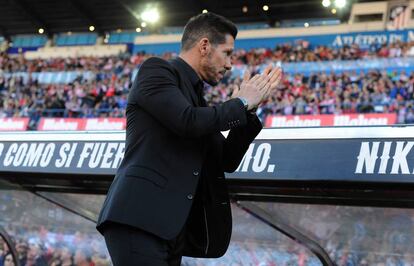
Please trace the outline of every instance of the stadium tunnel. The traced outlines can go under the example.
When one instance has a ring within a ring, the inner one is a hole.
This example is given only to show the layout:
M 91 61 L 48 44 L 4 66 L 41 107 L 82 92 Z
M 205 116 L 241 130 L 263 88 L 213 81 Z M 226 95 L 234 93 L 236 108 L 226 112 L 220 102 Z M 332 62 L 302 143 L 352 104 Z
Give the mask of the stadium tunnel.
M 355 260 L 359 263 L 369 263 L 373 256 L 381 256 L 385 259 L 404 257 L 411 252 L 413 246 L 410 236 L 413 224 L 413 190 L 412 173 L 414 158 L 413 126 L 348 127 L 264 129 L 251 145 L 237 170 L 227 177 L 232 202 L 233 222 L 233 233 L 231 243 L 227 254 L 218 260 L 184 259 L 184 265 L 229 265 L 234 262 L 243 265 L 277 265 L 287 262 L 305 265 L 340 265 L 345 260 Z M 123 156 L 125 131 L 107 132 L 48 132 L 0 133 L 0 169 L 1 181 L 0 208 L 3 214 L 0 219 L 0 234 L 3 238 L 2 243 L 9 246 L 15 260 L 15 265 L 19 265 L 19 251 L 14 249 L 22 239 L 16 239 L 16 232 L 29 238 L 29 248 L 43 252 L 56 248 L 53 244 L 59 240 L 74 243 L 74 249 L 91 244 L 99 257 L 107 256 L 103 240 L 95 230 L 95 221 L 115 172 Z

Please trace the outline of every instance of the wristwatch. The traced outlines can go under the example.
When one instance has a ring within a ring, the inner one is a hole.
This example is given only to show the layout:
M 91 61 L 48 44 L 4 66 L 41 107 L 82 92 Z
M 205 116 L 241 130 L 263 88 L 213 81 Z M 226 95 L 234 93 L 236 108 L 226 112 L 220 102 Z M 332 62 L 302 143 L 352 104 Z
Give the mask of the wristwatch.
M 245 98 L 241 97 L 237 97 L 239 100 L 240 98 L 240 100 L 243 104 L 245 109 L 248 110 L 248 102 Z

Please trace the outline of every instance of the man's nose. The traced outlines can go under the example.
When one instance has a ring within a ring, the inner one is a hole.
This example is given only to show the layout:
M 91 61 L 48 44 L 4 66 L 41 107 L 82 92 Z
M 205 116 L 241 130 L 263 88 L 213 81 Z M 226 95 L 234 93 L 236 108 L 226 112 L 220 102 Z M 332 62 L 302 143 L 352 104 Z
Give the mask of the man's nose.
M 232 66 L 231 61 L 227 61 L 225 65 L 226 66 L 224 66 L 227 71 L 231 70 Z

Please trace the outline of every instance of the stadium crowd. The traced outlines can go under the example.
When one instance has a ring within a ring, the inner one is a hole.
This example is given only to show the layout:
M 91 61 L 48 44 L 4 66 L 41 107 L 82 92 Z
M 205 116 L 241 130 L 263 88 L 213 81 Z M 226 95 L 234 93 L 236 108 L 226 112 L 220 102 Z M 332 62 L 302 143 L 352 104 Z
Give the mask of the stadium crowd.
M 414 212 L 408 209 L 382 208 L 363 208 L 342 206 L 263 203 L 256 203 L 259 207 L 280 218 L 283 217 L 284 222 L 297 229 L 318 242 L 328 253 L 338 266 L 414 266 L 412 234 L 414 229 L 412 219 Z M 20 191 L 5 191 L 0 196 L 0 208 L 5 215 L 0 216 L 0 223 L 12 238 L 15 244 L 21 266 L 107 266 L 111 265 L 102 237 L 95 231 L 93 223 L 66 211 L 28 192 Z M 232 211 L 234 218 L 232 241 L 227 253 L 219 259 L 205 259 L 183 258 L 183 266 L 320 266 L 320 262 L 311 252 L 239 208 L 233 206 Z M 13 266 L 9 249 L 2 238 L 0 238 L 0 266 Z M 86 201 L 101 206 L 103 198 L 97 196 L 93 199 Z
M 0 54 L 0 117 L 30 117 L 30 128 L 35 129 L 40 117 L 123 117 L 127 100 L 127 95 L 134 74 L 144 60 L 150 56 L 143 52 L 132 56 L 128 54 L 103 58 L 89 57 L 42 60 L 25 60 L 22 55 L 12 56 L 5 53 Z M 299 73 L 286 75 L 276 94 L 258 110 L 261 119 L 270 114 L 288 115 L 293 114 L 330 114 L 353 113 L 398 113 L 398 123 L 410 123 L 414 121 L 413 100 L 413 93 L 414 74 L 403 72 L 389 72 L 374 70 L 368 73 L 352 71 L 338 74 L 326 73 L 314 73 L 308 76 Z M 299 41 L 293 45 L 279 45 L 274 49 L 235 50 L 234 57 L 235 66 L 248 65 L 252 73 L 257 73 L 262 65 L 270 62 L 281 61 L 287 62 L 366 59 L 370 58 L 414 56 L 414 43 L 397 43 L 389 45 L 371 45 L 369 49 L 361 49 L 356 45 L 335 49 L 323 46 L 312 48 L 306 41 Z M 50 71 L 87 71 L 94 73 L 87 78 L 80 76 L 69 84 L 42 84 L 33 79 L 24 80 L 21 76 L 7 76 L 6 73 L 31 73 Z M 240 85 L 240 78 L 229 72 L 219 85 L 206 91 L 206 98 L 210 104 L 216 104 L 229 98 L 235 86 Z M 173 58 L 177 54 L 167 53 L 161 56 L 166 59 Z
M 20 266 L 107 266 L 111 265 L 103 239 L 95 230 L 95 224 L 69 212 L 37 196 L 28 192 L 18 191 L 2 191 L 0 198 L 0 208 L 3 214 L 0 219 L 0 224 L 9 235 L 14 243 L 18 256 Z M 15 266 L 12 262 L 8 260 L 11 257 L 9 248 L 4 239 L 0 236 L 0 266 Z M 84 199 L 84 203 L 89 202 L 96 196 L 88 195 L 89 199 Z
M 293 43 L 288 43 L 276 45 L 274 49 L 258 48 L 248 50 L 242 49 L 237 49 L 233 54 L 233 63 L 236 65 L 251 65 L 255 66 L 277 61 L 286 62 L 314 62 L 340 60 L 356 60 L 361 59 L 384 58 L 409 57 L 414 56 L 414 42 L 396 42 L 388 45 L 386 44 L 372 43 L 369 47 L 361 48 L 357 44 L 349 45 L 345 45 L 340 48 L 334 48 L 326 46 L 315 46 L 306 41 L 298 40 Z M 71 71 L 75 70 L 103 72 L 108 71 L 117 74 L 128 74 L 135 67 L 141 64 L 144 60 L 153 55 L 142 52 L 132 56 L 108 57 L 101 58 L 97 57 L 62 58 L 26 60 L 21 53 L 20 56 L 10 56 L 6 53 L 0 53 L 0 69 L 5 72 L 31 72 L 54 71 Z M 161 56 L 165 59 L 169 59 L 177 55 L 174 53 L 165 53 Z

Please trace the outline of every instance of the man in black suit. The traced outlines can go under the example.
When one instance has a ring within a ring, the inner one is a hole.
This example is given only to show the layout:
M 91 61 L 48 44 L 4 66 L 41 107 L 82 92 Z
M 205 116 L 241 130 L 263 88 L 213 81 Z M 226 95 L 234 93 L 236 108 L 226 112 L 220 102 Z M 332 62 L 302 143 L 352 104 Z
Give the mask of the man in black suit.
M 240 87 L 232 95 L 232 99 L 213 107 L 208 107 L 203 97 L 204 82 L 215 86 L 231 68 L 231 57 L 237 30 L 233 23 L 221 16 L 211 13 L 194 16 L 187 24 L 183 32 L 181 52 L 178 58 L 170 61 L 152 57 L 142 64 L 129 94 L 127 112 L 126 149 L 124 158 L 111 186 L 99 217 L 97 228 L 104 236 L 110 255 L 115 266 L 136 265 L 180 265 L 182 256 L 203 257 L 220 257 L 226 252 L 230 239 L 232 226 L 230 204 L 223 172 L 234 172 L 249 146 L 263 126 L 252 110 L 270 95 L 280 80 L 282 70 L 268 66 L 261 75 L 252 76 L 247 72 Z M 231 129 L 226 139 L 219 132 Z

